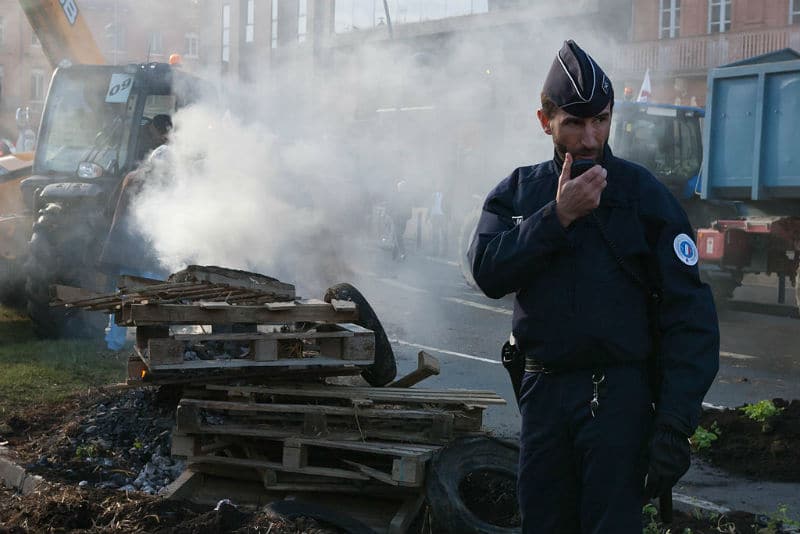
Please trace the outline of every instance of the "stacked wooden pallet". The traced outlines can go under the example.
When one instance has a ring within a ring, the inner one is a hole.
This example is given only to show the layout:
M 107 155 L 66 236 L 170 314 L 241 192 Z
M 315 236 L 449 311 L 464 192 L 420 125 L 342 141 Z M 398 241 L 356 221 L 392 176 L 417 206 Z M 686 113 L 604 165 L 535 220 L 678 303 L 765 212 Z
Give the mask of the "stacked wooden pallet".
M 369 523 L 391 533 L 404 532 L 422 504 L 427 463 L 438 450 L 461 437 L 483 433 L 483 411 L 488 407 L 506 402 L 491 391 L 410 389 L 423 378 L 439 373 L 438 360 L 421 351 L 417 370 L 384 387 L 341 386 L 325 382 L 325 377 L 357 374 L 376 361 L 375 333 L 354 323 L 360 318 L 357 306 L 350 301 L 297 300 L 293 286 L 262 275 L 212 267 L 191 267 L 163 281 L 122 276 L 119 291 L 104 295 L 89 294 L 77 288 L 56 287 L 56 304 L 114 314 L 117 325 L 136 328 L 136 341 L 128 368 L 129 383 L 184 384 L 172 438 L 172 455 L 187 458 L 188 470 L 170 488 L 169 495 L 201 502 L 228 498 L 257 505 L 299 494 L 329 504 L 345 494 L 358 498 L 348 510 L 357 517 L 379 508 L 372 499 L 380 497 L 391 503 L 389 516 Z M 362 506 L 368 496 L 371 505 Z
M 492 405 L 506 404 L 502 398 L 490 391 L 388 388 L 299 384 L 252 386 L 211 385 L 186 391 L 179 405 L 173 434 L 172 455 L 187 458 L 188 470 L 198 476 L 239 480 L 242 484 L 257 482 L 261 487 L 251 493 L 278 495 L 342 494 L 377 495 L 404 503 L 394 517 L 391 532 L 401 532 L 420 507 L 428 460 L 441 448 L 461 437 L 483 433 L 483 410 Z
M 171 276 L 165 281 L 126 276 L 120 278 L 118 292 L 101 295 L 88 295 L 80 289 L 56 285 L 53 304 L 90 311 L 114 313 L 116 325 L 137 328 L 134 355 L 129 361 L 128 380 L 134 382 L 142 380 L 159 383 L 223 380 L 245 376 L 323 376 L 357 374 L 375 359 L 375 337 L 373 332 L 353 323 L 358 317 L 358 308 L 353 302 L 296 299 L 294 286 L 263 275 L 214 267 L 192 266 Z

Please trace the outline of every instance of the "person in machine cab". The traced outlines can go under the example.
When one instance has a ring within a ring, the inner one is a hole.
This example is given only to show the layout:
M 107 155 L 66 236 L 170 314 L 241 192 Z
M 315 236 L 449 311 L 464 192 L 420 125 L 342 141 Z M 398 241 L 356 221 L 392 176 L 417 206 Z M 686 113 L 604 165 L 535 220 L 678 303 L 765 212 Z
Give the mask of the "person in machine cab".
M 141 130 L 139 146 L 139 153 L 142 159 L 147 156 L 150 152 L 162 145 L 166 144 L 168 139 L 169 133 L 172 130 L 173 124 L 170 116 L 166 114 L 158 114 L 142 126 Z

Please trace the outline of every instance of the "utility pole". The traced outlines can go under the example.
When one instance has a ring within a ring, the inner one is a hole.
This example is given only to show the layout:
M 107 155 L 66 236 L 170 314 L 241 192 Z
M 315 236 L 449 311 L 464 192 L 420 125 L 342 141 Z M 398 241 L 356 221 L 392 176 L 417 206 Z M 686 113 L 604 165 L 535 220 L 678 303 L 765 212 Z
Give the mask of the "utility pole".
M 113 64 L 116 65 L 118 64 L 119 34 L 119 0 L 114 0 L 114 41 L 113 60 Z
M 388 0 L 383 0 L 384 9 L 386 18 L 387 25 L 389 33 L 390 39 L 393 39 L 393 29 L 388 4 Z

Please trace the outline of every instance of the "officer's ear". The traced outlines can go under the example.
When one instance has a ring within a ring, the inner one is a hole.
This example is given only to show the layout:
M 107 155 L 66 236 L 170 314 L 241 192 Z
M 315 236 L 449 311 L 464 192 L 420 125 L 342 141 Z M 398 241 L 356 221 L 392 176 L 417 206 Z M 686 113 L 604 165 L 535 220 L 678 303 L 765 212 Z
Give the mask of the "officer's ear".
M 544 132 L 548 135 L 552 135 L 551 121 L 545 114 L 543 109 L 537 109 L 537 116 L 540 122 L 540 124 Z

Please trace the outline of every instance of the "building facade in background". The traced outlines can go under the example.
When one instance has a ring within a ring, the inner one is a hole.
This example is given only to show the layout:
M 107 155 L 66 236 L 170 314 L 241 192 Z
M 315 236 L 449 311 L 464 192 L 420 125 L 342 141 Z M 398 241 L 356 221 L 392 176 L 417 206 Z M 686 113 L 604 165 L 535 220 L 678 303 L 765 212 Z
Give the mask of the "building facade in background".
M 653 100 L 661 102 L 704 106 L 706 93 L 706 77 L 709 69 L 744 59 L 789 47 L 800 51 L 800 0 L 634 0 L 632 42 L 620 47 L 613 66 L 618 75 L 637 91 L 646 70 L 650 70 Z
M 78 0 L 77 4 L 107 62 L 111 64 L 121 64 L 151 61 L 167 62 L 171 53 L 182 54 L 184 69 L 197 71 L 203 62 L 204 48 L 200 37 L 201 29 L 202 0 L 176 0 L 168 2 L 153 0 Z M 0 0 L 0 137 L 16 139 L 15 111 L 19 108 L 30 107 L 35 128 L 42 110 L 53 70 L 17 0 Z

